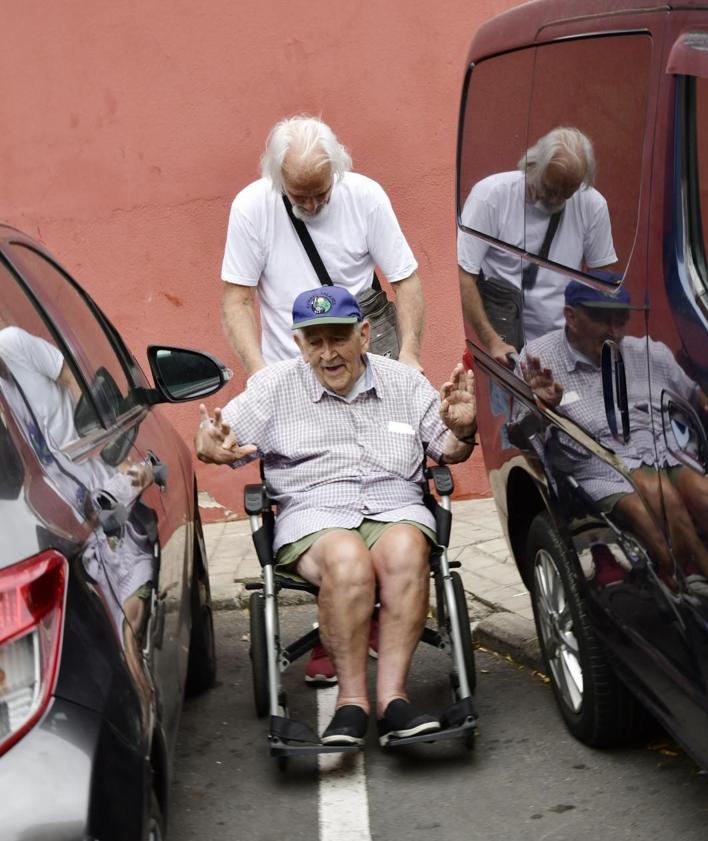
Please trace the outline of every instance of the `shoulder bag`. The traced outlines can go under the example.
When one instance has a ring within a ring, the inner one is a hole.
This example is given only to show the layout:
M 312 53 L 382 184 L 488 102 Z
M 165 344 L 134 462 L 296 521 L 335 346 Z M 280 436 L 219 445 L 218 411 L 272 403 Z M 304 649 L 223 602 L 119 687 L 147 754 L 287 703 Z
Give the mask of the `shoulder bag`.
M 480 268 L 477 286 L 488 320 L 500 338 L 520 351 L 524 343 L 523 320 L 523 293 L 532 289 L 535 285 L 539 266 L 533 262 L 523 268 L 521 289 L 505 279 L 485 275 Z M 562 210 L 551 215 L 542 246 L 537 256 L 542 259 L 547 259 L 551 244 L 559 224 Z
M 355 295 L 363 316 L 370 322 L 371 328 L 369 352 L 394 359 L 398 359 L 400 348 L 400 337 L 395 304 L 389 300 L 382 289 L 376 273 L 374 272 L 372 286 Z M 288 197 L 284 193 L 282 197 L 288 215 L 317 275 L 322 286 L 334 285 L 306 226 L 303 221 L 295 217 Z

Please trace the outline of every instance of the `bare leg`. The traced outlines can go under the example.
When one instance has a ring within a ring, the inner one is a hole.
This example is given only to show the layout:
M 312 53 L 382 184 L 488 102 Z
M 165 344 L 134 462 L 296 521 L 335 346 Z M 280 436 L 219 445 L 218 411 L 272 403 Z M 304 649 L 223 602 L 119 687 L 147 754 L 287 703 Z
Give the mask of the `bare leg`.
M 369 713 L 366 672 L 369 627 L 375 599 L 375 577 L 371 554 L 358 534 L 345 530 L 332 530 L 320 537 L 300 558 L 297 567 L 299 575 L 320 587 L 318 603 L 319 609 L 320 637 L 335 665 L 338 678 L 337 708 L 354 703 Z
M 377 715 L 380 719 L 391 700 L 398 698 L 407 699 L 406 684 L 411 661 L 421 636 L 429 606 L 429 543 L 420 530 L 408 524 L 398 524 L 388 529 L 370 550 L 379 584 L 380 601 L 379 618 L 380 631 L 377 673 Z

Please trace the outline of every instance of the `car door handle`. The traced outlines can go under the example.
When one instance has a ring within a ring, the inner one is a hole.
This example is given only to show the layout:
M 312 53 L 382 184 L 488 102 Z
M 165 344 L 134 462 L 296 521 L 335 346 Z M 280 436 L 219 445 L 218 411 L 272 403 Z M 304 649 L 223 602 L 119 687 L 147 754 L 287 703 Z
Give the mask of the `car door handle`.
M 153 478 L 156 485 L 162 490 L 166 490 L 168 475 L 168 467 L 152 450 L 148 450 L 146 458 L 146 461 L 151 464 L 153 473 Z

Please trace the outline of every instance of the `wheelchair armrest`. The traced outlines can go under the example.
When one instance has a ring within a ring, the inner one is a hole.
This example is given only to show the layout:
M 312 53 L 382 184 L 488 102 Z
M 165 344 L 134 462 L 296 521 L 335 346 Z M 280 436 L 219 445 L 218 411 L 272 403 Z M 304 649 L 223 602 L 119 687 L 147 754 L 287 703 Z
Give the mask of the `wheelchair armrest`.
M 249 484 L 244 487 L 244 506 L 245 510 L 248 515 L 256 515 L 270 509 L 271 502 L 267 494 L 266 487 L 264 483 L 258 484 Z
M 425 479 L 433 481 L 435 489 L 438 495 L 443 496 L 447 496 L 451 495 L 454 489 L 454 483 L 451 471 L 448 466 L 425 467 Z

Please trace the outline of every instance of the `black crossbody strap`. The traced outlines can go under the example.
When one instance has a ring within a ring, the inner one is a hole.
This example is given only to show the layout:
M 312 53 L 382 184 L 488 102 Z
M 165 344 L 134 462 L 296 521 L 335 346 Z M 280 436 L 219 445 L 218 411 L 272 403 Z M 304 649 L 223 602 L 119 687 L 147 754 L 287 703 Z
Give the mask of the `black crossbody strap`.
M 292 209 L 292 205 L 288 197 L 283 192 L 282 199 L 289 217 L 315 271 L 321 284 L 325 286 L 334 285 L 312 239 L 306 226 L 302 220 L 295 217 Z
M 291 202 L 284 192 L 282 197 L 286 210 L 296 232 L 307 254 L 321 284 L 325 286 L 334 285 L 324 264 L 304 222 L 296 217 L 293 212 Z M 375 272 L 374 271 L 372 286 L 376 291 L 381 291 L 381 285 Z
M 541 248 L 537 256 L 542 259 L 547 259 L 554 236 L 558 227 L 563 210 L 559 210 L 551 215 Z M 534 263 L 530 263 L 524 267 L 522 274 L 522 290 L 529 291 L 534 288 L 539 270 L 539 266 Z
M 538 256 L 543 259 L 547 259 L 553 239 L 557 230 L 563 211 L 561 210 L 552 214 L 548 226 L 542 246 Z

